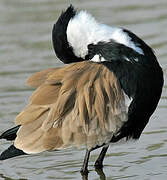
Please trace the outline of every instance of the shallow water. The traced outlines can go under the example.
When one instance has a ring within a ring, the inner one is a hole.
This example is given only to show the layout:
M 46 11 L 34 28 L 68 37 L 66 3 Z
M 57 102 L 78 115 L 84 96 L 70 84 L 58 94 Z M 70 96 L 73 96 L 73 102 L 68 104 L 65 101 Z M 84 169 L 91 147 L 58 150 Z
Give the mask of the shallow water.
M 93 165 L 94 162 L 97 157 L 99 150 L 93 152 L 89 162 L 89 168 L 90 172 L 88 177 L 81 177 L 79 172 L 83 159 L 85 151 L 83 150 L 70 149 L 57 152 L 47 152 L 37 155 L 25 157 L 18 157 L 0 163 L 0 179 L 10 180 L 17 179 L 22 179 L 44 180 L 55 179 L 59 180 L 69 179 L 73 180 L 84 179 L 95 180 L 99 179 L 106 180 L 119 180 L 123 179 L 132 180 L 165 180 L 167 176 L 167 80 L 167 0 L 146 0 L 148 1 L 128 0 L 110 0 L 112 1 L 102 0 L 85 1 L 77 0 L 73 1 L 57 0 L 40 0 L 36 1 L 30 0 L 1 0 L 0 3 L 0 93 L 0 132 L 10 127 L 14 126 L 13 120 L 18 113 L 28 103 L 28 98 L 33 90 L 25 86 L 25 79 L 34 72 L 50 67 L 60 66 L 61 64 L 57 59 L 54 54 L 51 41 L 51 31 L 53 24 L 62 10 L 66 8 L 69 2 L 73 4 L 80 9 L 86 9 L 104 23 L 114 26 L 121 26 L 131 30 L 137 34 L 153 47 L 161 65 L 163 67 L 165 78 L 165 83 L 162 96 L 158 107 L 152 116 L 150 122 L 144 131 L 139 141 L 110 147 L 104 163 L 104 173 L 95 171 Z M 10 142 L 1 141 L 0 146 L 0 152 L 9 146 Z

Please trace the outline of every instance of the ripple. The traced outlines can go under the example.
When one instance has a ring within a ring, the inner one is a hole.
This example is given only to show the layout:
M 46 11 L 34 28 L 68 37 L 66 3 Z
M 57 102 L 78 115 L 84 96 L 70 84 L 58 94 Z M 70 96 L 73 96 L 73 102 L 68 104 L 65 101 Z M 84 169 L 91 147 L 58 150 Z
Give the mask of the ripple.
M 147 147 L 146 149 L 149 151 L 153 151 L 158 149 L 164 146 L 165 143 L 156 143 L 158 144 L 153 144 Z

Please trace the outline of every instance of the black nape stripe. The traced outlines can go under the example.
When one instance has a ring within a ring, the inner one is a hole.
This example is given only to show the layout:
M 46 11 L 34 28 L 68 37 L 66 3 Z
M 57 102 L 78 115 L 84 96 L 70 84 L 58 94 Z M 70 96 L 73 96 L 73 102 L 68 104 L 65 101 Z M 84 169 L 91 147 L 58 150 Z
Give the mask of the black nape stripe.
M 57 21 L 54 25 L 52 32 L 52 37 L 53 45 L 55 52 L 57 56 L 61 61 L 65 63 L 69 63 L 83 61 L 83 59 L 76 56 L 75 55 L 73 52 L 73 48 L 70 46 L 67 40 L 67 36 L 66 32 L 68 24 L 71 18 L 72 19 L 76 14 L 76 10 L 74 9 L 72 5 L 70 5 L 64 13 L 63 11 L 60 17 L 59 17 Z

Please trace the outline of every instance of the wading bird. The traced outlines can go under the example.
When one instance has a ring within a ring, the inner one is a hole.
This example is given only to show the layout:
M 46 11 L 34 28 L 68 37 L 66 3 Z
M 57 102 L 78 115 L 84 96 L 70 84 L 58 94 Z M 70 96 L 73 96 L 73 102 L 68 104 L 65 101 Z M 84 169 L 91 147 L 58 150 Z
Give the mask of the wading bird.
M 35 73 L 27 80 L 27 84 L 36 89 L 30 99 L 29 103 L 15 119 L 16 127 L 8 130 L 1 135 L 0 138 L 3 139 L 14 141 L 12 145 L 0 155 L 0 160 L 3 160 L 25 154 L 34 154 L 49 150 L 61 150 L 72 146 L 81 147 L 86 147 L 86 154 L 81 171 L 84 175 L 88 173 L 88 163 L 90 152 L 95 149 L 102 147 L 102 151 L 95 163 L 95 168 L 102 168 L 105 155 L 109 146 L 121 140 L 138 139 L 156 108 L 161 95 L 163 83 L 163 72 L 151 48 L 142 40 L 130 31 L 122 28 L 113 27 L 97 22 L 94 17 L 85 11 L 77 11 L 71 4 L 59 17 L 53 28 L 52 34 L 54 50 L 58 58 L 66 64 L 64 67 L 52 68 Z

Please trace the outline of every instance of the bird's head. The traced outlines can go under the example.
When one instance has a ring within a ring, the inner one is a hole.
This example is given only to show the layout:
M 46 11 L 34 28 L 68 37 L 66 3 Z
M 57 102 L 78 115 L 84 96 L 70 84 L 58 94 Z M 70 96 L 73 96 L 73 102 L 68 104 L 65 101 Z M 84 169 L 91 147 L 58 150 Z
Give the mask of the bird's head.
M 115 60 L 137 63 L 146 63 L 151 64 L 156 63 L 156 58 L 150 47 L 142 40 L 130 31 L 120 28 L 113 27 L 97 22 L 94 17 L 90 14 L 83 10 L 77 11 L 71 4 L 60 16 L 57 21 L 54 25 L 52 32 L 52 36 L 54 49 L 57 56 L 62 62 L 67 63 L 80 62 L 78 61 L 90 60 L 95 62 L 112 61 L 117 61 Z

